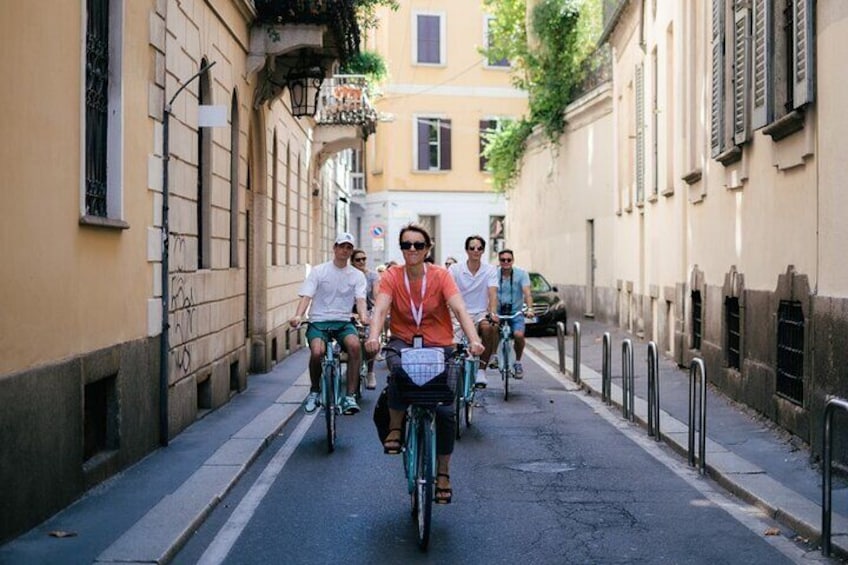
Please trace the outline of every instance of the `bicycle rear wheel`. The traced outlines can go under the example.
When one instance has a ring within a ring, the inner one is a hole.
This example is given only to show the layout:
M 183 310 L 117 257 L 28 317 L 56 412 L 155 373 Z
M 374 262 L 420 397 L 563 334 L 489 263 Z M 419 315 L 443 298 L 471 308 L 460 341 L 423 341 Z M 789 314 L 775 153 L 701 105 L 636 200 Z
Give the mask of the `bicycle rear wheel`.
M 336 434 L 337 397 L 338 399 L 337 386 L 338 380 L 335 372 L 338 367 L 329 366 L 325 368 L 323 379 L 322 388 L 324 392 L 324 409 L 326 428 L 326 435 L 328 448 L 328 452 L 331 453 L 335 450 Z
M 416 467 L 416 487 L 414 495 L 415 499 L 414 504 L 417 508 L 416 519 L 418 528 L 418 545 L 423 550 L 427 549 L 429 542 L 431 526 L 431 515 L 432 511 L 434 479 L 433 472 L 433 440 L 434 432 L 431 421 L 419 428 L 419 446 Z

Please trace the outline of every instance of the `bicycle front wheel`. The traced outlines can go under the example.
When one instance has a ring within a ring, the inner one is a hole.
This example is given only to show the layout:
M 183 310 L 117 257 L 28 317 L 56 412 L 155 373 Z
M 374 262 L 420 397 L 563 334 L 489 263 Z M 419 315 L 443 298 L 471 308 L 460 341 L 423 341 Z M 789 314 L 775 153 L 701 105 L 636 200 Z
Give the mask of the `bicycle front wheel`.
M 326 435 L 328 450 L 329 454 L 333 452 L 335 448 L 336 436 L 336 426 L 337 404 L 336 399 L 338 398 L 337 387 L 337 376 L 335 372 L 337 368 L 332 366 L 325 367 L 323 382 L 322 384 L 324 393 L 324 409 L 326 428 Z
M 460 439 L 462 434 L 460 416 L 461 408 L 465 402 L 465 394 L 466 388 L 465 384 L 466 378 L 466 367 L 463 365 L 459 372 L 457 379 L 454 403 L 455 419 L 455 435 L 456 439 Z
M 500 368 L 504 385 L 504 400 L 508 402 L 509 396 L 509 380 L 512 369 L 511 348 L 511 340 L 503 340 L 502 345 L 501 366 Z
M 414 495 L 416 499 L 414 504 L 417 508 L 416 518 L 418 529 L 418 546 L 423 550 L 427 549 L 430 536 L 434 481 L 433 465 L 434 453 L 433 449 L 434 433 L 431 422 L 426 426 L 420 426 L 419 447 L 416 468 L 416 489 Z
M 471 385 L 470 380 L 466 385 L 464 397 L 464 408 L 465 424 L 467 428 L 471 426 L 473 416 L 474 404 L 476 393 L 475 387 Z M 471 362 L 466 362 L 466 372 L 470 375 L 474 374 L 475 365 Z M 459 427 L 459 419 L 457 414 L 457 424 Z

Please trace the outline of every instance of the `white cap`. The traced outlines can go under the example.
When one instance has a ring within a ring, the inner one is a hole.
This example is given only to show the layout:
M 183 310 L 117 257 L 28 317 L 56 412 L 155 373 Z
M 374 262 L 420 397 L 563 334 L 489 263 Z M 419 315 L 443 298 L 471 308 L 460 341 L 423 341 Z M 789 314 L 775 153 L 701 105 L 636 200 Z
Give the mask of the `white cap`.
M 355 241 L 353 235 L 347 232 L 341 232 L 337 237 L 335 241 L 335 245 L 349 244 L 355 247 Z

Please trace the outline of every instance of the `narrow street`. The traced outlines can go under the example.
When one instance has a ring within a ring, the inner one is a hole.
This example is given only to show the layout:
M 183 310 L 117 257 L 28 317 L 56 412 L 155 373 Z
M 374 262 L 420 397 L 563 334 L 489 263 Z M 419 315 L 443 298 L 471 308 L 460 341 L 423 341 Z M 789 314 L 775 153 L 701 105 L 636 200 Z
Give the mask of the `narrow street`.
M 401 458 L 383 455 L 371 418 L 376 392 L 366 391 L 360 415 L 340 419 L 338 444 L 334 454 L 327 454 L 323 418 L 297 413 L 175 557 L 174 563 L 407 563 L 411 562 L 536 563 L 785 563 L 819 559 L 819 555 L 793 543 L 794 534 L 766 518 L 762 513 L 726 495 L 712 480 L 701 477 L 666 446 L 649 441 L 640 429 L 622 420 L 618 411 L 605 406 L 541 364 L 533 354 L 525 357 L 526 378 L 512 387 L 508 403 L 496 376 L 481 398 L 472 427 L 458 440 L 452 463 L 453 504 L 434 507 L 432 536 L 428 553 L 419 551 L 402 473 Z M 385 369 L 381 367 L 380 382 L 385 382 Z

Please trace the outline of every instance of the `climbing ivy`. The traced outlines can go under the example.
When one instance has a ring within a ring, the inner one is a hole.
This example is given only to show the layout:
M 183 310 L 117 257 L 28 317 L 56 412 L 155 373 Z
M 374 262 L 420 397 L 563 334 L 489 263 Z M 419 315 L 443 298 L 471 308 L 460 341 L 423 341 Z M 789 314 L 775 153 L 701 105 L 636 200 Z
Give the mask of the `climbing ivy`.
M 515 86 L 527 91 L 529 100 L 529 115 L 490 135 L 484 151 L 496 190 L 506 190 L 513 187 L 518 175 L 527 140 L 534 128 L 539 127 L 551 143 L 556 144 L 565 129 L 565 108 L 573 100 L 576 89 L 583 79 L 586 71 L 583 63 L 596 47 L 601 27 L 601 0 L 541 0 L 533 7 L 527 20 L 526 0 L 484 0 L 484 4 L 494 18 L 490 25 L 490 46 L 482 52 L 491 59 L 507 58 L 511 61 L 513 72 L 512 79 Z

